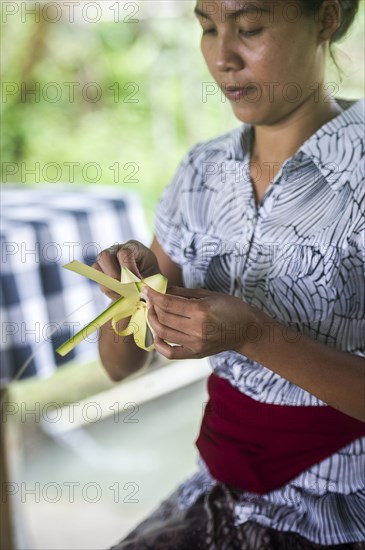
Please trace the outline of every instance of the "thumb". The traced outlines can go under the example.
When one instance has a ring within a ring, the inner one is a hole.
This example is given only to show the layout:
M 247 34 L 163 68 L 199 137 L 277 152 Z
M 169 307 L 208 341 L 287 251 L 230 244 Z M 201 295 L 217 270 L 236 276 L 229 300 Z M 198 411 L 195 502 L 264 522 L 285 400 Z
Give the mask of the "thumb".
M 121 267 L 126 267 L 135 275 L 140 278 L 143 278 L 139 270 L 137 262 L 139 262 L 141 258 L 141 254 L 140 243 L 137 241 L 129 241 L 117 250 L 117 258 L 119 262 Z

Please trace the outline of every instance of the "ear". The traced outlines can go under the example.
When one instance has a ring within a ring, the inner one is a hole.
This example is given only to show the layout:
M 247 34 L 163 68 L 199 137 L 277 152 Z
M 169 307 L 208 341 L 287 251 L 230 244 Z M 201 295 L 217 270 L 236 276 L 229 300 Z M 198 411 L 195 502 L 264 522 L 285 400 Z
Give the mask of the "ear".
M 318 12 L 318 42 L 321 43 L 330 40 L 332 36 L 341 25 L 342 12 L 340 4 L 338 0 L 324 0 L 321 5 Z

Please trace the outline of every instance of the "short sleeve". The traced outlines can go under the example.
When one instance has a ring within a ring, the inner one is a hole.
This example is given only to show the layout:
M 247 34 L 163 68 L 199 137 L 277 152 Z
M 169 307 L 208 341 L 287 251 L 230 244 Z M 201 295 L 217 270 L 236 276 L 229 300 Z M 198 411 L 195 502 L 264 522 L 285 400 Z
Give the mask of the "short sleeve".
M 194 175 L 194 170 L 192 164 L 192 160 L 193 152 L 199 143 L 188 152 L 180 163 L 171 181 L 164 190 L 156 207 L 154 221 L 154 227 L 156 238 L 166 253 L 175 263 L 181 267 L 184 262 L 182 251 L 183 213 L 184 211 L 184 190 L 188 189 L 191 181 Z

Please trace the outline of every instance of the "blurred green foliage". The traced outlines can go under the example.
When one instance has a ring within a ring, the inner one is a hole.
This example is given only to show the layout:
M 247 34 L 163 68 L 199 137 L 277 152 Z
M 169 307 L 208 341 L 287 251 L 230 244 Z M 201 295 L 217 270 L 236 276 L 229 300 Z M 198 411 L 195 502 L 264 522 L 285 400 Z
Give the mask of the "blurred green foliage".
M 202 82 L 212 82 L 200 52 L 200 28 L 192 13 L 195 2 L 187 0 L 177 16 L 150 15 L 136 23 L 112 20 L 89 23 L 82 21 L 70 22 L 69 17 L 63 17 L 55 23 L 42 18 L 37 23 L 32 15 L 22 18 L 20 13 L 3 18 L 2 30 L 3 67 L 2 144 L 3 181 L 30 184 L 37 182 L 80 184 L 110 184 L 135 189 L 141 196 L 151 226 L 154 206 L 162 190 L 169 181 L 182 157 L 193 144 L 227 131 L 241 123 L 233 116 L 228 102 L 223 102 L 220 93 L 209 97 L 209 101 L 202 102 Z M 328 79 L 339 84 L 337 97 L 357 98 L 364 96 L 364 1 L 361 10 L 348 38 L 340 45 L 339 64 L 345 71 L 342 82 L 334 66 L 329 66 Z M 25 90 L 36 90 L 33 94 Z

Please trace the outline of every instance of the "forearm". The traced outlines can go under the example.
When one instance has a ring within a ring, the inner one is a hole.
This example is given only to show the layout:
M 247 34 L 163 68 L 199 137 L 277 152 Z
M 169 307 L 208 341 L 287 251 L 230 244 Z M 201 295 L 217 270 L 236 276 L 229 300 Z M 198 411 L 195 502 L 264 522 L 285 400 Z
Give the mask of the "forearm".
M 365 421 L 365 359 L 336 349 L 297 332 L 274 320 L 256 309 L 253 313 L 254 323 L 258 329 L 259 337 L 242 343 L 238 351 L 263 365 L 288 380 L 314 395 L 331 406 L 362 421 Z
M 148 359 L 149 353 L 136 345 L 132 335 L 124 336 L 120 336 L 115 333 L 110 321 L 100 328 L 99 337 L 99 353 L 102 363 L 110 378 L 114 381 L 119 381 L 139 370 L 144 366 Z M 117 324 L 119 330 L 125 329 L 129 322 L 129 318 L 119 321 Z

